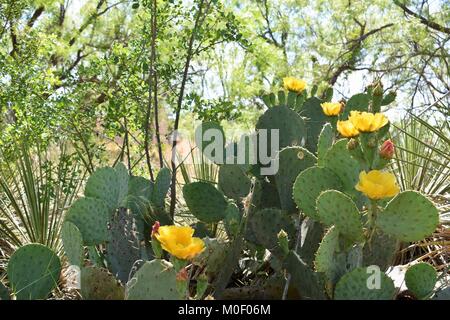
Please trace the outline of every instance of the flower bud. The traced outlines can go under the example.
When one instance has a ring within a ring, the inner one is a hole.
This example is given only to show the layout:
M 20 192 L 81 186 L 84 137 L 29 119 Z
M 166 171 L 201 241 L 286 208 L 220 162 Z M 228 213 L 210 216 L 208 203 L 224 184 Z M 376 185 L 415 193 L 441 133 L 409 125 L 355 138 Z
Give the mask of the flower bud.
M 382 96 L 383 94 L 383 83 L 382 85 L 381 81 L 377 81 L 374 85 L 373 91 L 373 95 L 376 96 Z
M 278 243 L 282 250 L 284 254 L 287 254 L 289 251 L 289 242 L 288 235 L 283 229 L 278 233 L 277 237 L 278 239 Z
M 352 138 L 352 139 L 349 140 L 347 144 L 347 149 L 349 150 L 353 150 L 357 148 L 359 144 L 358 141 L 358 140 Z
M 179 281 L 187 281 L 189 276 L 187 271 L 186 268 L 182 268 L 176 275 L 176 280 Z
M 157 234 L 158 234 L 158 231 L 160 227 L 160 222 L 158 221 L 156 221 L 152 227 L 152 231 L 151 233 L 152 237 Z
M 394 143 L 390 140 L 386 140 L 382 145 L 379 151 L 379 156 L 387 160 L 392 159 L 393 155 L 394 155 L 395 149 Z

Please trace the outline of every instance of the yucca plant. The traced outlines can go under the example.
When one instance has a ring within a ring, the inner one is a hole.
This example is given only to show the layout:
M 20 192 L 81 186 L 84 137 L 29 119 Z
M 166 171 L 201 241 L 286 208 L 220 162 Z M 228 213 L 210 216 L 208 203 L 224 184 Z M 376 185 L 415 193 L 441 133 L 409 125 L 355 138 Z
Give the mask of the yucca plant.
M 396 134 L 393 138 L 396 146 L 396 152 L 394 168 L 399 178 L 402 189 L 411 189 L 419 191 L 429 195 L 444 195 L 450 191 L 450 128 L 449 122 L 444 119 L 437 119 L 410 114 L 408 118 L 395 125 L 396 130 Z
M 51 248 L 56 252 L 61 253 L 60 233 L 64 212 L 70 205 L 74 199 L 82 183 L 85 171 L 76 159 L 69 151 L 66 142 L 59 145 L 47 148 L 22 146 L 15 155 L 14 159 L 0 164 L 0 237 L 2 241 L 0 245 L 15 249 L 28 243 L 41 243 Z

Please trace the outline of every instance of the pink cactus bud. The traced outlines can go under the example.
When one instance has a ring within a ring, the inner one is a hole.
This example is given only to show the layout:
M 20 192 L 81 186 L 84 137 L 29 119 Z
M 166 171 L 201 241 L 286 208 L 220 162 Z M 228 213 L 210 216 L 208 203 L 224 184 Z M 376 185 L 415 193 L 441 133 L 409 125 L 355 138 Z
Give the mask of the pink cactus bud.
M 182 268 L 176 275 L 176 280 L 179 281 L 187 281 L 189 277 L 188 273 L 186 269 L 187 268 Z
M 382 145 L 380 149 L 379 153 L 382 158 L 387 159 L 387 160 L 392 159 L 393 155 L 394 155 L 395 149 L 394 143 L 390 140 L 386 140 Z
M 158 221 L 156 221 L 152 227 L 152 237 L 156 234 L 158 234 L 159 229 L 160 225 L 160 222 Z

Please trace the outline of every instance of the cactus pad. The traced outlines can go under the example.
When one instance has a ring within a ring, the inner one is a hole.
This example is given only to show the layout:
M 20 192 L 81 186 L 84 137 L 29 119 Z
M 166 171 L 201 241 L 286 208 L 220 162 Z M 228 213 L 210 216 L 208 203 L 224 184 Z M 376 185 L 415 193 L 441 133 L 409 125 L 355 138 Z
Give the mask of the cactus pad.
M 319 221 L 319 217 L 316 208 L 316 201 L 321 192 L 332 189 L 342 189 L 342 183 L 337 175 L 329 169 L 321 167 L 311 167 L 300 173 L 296 179 L 293 188 L 293 198 L 298 207 L 308 216 Z
M 268 249 L 271 250 L 277 249 L 277 234 L 283 229 L 291 238 L 295 236 L 295 230 L 294 223 L 290 216 L 284 211 L 277 209 L 264 209 L 254 213 L 248 221 L 251 230 L 259 243 Z
M 339 249 L 339 232 L 335 227 L 331 227 L 328 231 L 323 238 L 317 251 L 314 263 L 316 272 L 324 272 L 328 279 L 332 281 L 335 277 L 335 269 L 337 266 L 335 262 L 335 254 Z
M 384 211 L 379 214 L 376 223 L 382 231 L 395 237 L 402 241 L 408 242 L 421 240 L 425 237 L 431 235 L 435 230 L 439 222 L 439 217 L 438 210 L 433 203 L 420 193 L 413 191 L 406 191 L 399 194 L 388 203 Z
M 108 262 L 111 271 L 122 283 L 126 283 L 129 279 L 130 273 L 136 261 L 140 259 L 140 248 L 139 235 L 137 229 L 135 220 L 132 214 L 128 213 L 126 209 L 120 208 L 115 214 L 110 222 L 110 226 L 109 230 L 110 236 L 110 240 L 106 246 Z
M 278 107 L 268 109 L 259 119 L 256 125 L 256 130 L 267 129 L 268 142 L 267 145 L 268 149 L 275 152 L 279 150 L 272 150 L 270 142 L 270 129 L 279 129 L 279 148 L 281 149 L 287 146 L 294 146 L 292 145 L 300 146 L 304 145 L 306 138 L 306 129 L 304 121 L 296 112 L 285 106 L 280 106 Z
M 190 212 L 201 221 L 208 223 L 218 222 L 224 219 L 226 215 L 226 211 L 228 204 L 223 194 L 210 183 L 204 182 L 193 182 L 195 183 L 186 184 L 183 188 L 183 195 Z
M 118 201 L 117 199 L 118 206 L 125 206 L 125 199 L 128 194 L 128 190 L 129 178 L 128 171 L 124 164 L 122 162 L 118 162 L 115 166 L 114 169 L 116 173 L 118 188 L 119 186 Z
M 392 300 L 395 294 L 395 287 L 393 282 L 385 273 L 381 272 L 377 275 L 377 273 L 365 267 L 361 267 L 355 269 L 341 277 L 341 278 L 336 285 L 334 295 L 335 300 Z
M 149 262 L 145 262 L 132 278 L 127 284 L 126 293 L 126 300 L 174 300 L 181 299 L 177 291 L 176 276 L 176 272 L 172 264 L 164 260 L 156 259 Z
M 352 195 L 358 195 L 354 187 L 357 183 L 359 179 L 360 168 L 360 164 L 350 154 L 347 149 L 347 139 L 341 139 L 334 144 L 328 151 L 325 157 L 324 161 L 324 165 L 331 170 L 341 179 L 343 186 L 343 191 L 348 194 Z
M 334 140 L 334 133 L 331 124 L 327 123 L 323 126 L 323 127 L 320 133 L 318 140 L 317 150 L 318 166 L 323 166 L 324 159 L 326 154 L 328 150 L 332 145 Z
M 84 251 L 82 235 L 76 225 L 69 221 L 65 221 L 62 226 L 61 235 L 65 252 L 71 265 L 75 265 L 80 267 L 83 265 L 84 255 Z
M 226 164 L 221 166 L 220 165 L 218 176 L 218 184 L 221 191 L 228 197 L 240 201 L 242 198 L 247 196 L 250 191 L 251 184 L 250 180 L 239 165 Z
M 81 233 L 85 245 L 89 246 L 92 245 L 100 244 L 109 240 L 108 223 L 111 215 L 109 210 L 104 201 L 97 199 L 84 197 L 86 198 L 81 198 L 75 201 L 70 208 L 65 218 L 65 221 L 69 221 L 75 224 Z
M 107 270 L 96 267 L 90 266 L 81 269 L 81 295 L 84 300 L 124 300 L 124 288 L 116 280 L 112 275 L 107 272 Z
M 275 182 L 279 197 L 282 209 L 291 212 L 295 211 L 296 207 L 292 197 L 292 190 L 295 180 L 300 172 L 314 165 L 317 160 L 315 156 L 307 150 L 301 147 L 286 147 L 278 153 L 279 169 L 275 176 Z
M 159 172 L 155 181 L 155 183 L 153 189 L 152 198 L 151 202 L 153 206 L 159 209 L 163 209 L 165 205 L 165 198 L 169 189 L 171 182 L 171 174 L 169 169 L 167 168 L 162 168 Z
M 85 191 L 85 196 L 89 197 L 103 200 L 108 207 L 110 211 L 111 211 L 118 207 L 122 199 L 120 199 L 124 186 L 121 187 L 117 172 L 114 168 L 105 167 L 96 170 L 89 178 L 86 184 Z
M 45 246 L 40 244 L 29 244 L 20 248 L 14 252 L 9 261 L 7 268 L 7 274 L 13 292 L 18 300 L 30 300 L 45 299 L 56 286 L 59 280 L 61 269 L 61 264 L 59 258 L 52 250 Z
M 241 214 L 238 208 L 235 203 L 230 203 L 226 211 L 226 215 L 224 221 L 225 229 L 229 238 L 231 238 L 235 237 L 238 233 L 240 229 L 241 218 Z
M 301 116 L 306 118 L 305 120 L 307 131 L 306 148 L 312 152 L 315 153 L 317 149 L 317 145 L 319 136 L 323 126 L 329 121 L 329 117 L 324 114 L 321 105 L 323 101 L 315 97 L 311 97 L 304 102 L 303 107 L 300 113 Z
M 423 299 L 430 295 L 433 291 L 437 281 L 437 273 L 433 266 L 427 263 L 422 262 L 409 267 L 405 275 L 405 283 L 408 289 L 419 299 Z
M 351 111 L 368 111 L 369 104 L 370 100 L 370 96 L 369 95 L 364 93 L 360 93 L 353 96 L 348 100 L 345 106 L 343 114 L 341 116 L 342 119 L 347 120 L 348 117 Z
M 317 200 L 317 208 L 320 220 L 326 225 L 335 225 L 338 231 L 348 239 L 355 242 L 360 242 L 364 239 L 361 218 L 359 211 L 353 201 L 347 195 L 335 190 L 329 190 L 322 193 Z
M 363 250 L 363 264 L 367 266 L 370 265 L 376 265 L 380 267 L 381 271 L 385 271 L 393 264 L 399 245 L 398 240 L 393 237 L 381 232 L 377 232 L 372 236 L 370 244 L 368 243 L 365 244 Z

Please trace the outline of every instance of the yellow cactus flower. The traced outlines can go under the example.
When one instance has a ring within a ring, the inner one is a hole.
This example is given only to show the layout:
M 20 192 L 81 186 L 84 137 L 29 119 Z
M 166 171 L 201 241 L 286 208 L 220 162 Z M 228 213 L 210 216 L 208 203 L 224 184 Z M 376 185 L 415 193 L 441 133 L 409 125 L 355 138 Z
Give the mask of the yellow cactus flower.
M 341 112 L 342 108 L 342 104 L 338 102 L 337 103 L 327 102 L 326 102 L 321 104 L 322 109 L 325 115 L 330 116 L 336 116 Z
M 349 120 L 345 121 L 337 121 L 337 129 L 340 134 L 344 137 L 349 138 L 355 137 L 359 135 L 359 132 L 353 125 Z
M 400 189 L 396 182 L 395 175 L 391 173 L 377 170 L 372 170 L 367 173 L 364 171 L 361 172 L 359 176 L 359 181 L 355 188 L 359 191 L 365 194 L 370 199 L 376 200 L 388 197 L 392 197 L 399 193 Z
M 295 92 L 300 93 L 305 90 L 306 86 L 307 86 L 306 81 L 302 80 L 303 79 L 298 79 L 294 77 L 285 77 L 283 80 L 283 84 L 285 89 L 291 91 Z
M 349 119 L 355 128 L 361 132 L 373 132 L 378 130 L 389 122 L 388 118 L 382 113 L 371 113 L 367 112 L 351 111 L 350 114 Z
M 174 256 L 180 259 L 191 259 L 200 253 L 204 250 L 205 246 L 204 242 L 199 238 L 193 237 L 194 229 L 188 226 L 179 226 L 172 225 L 168 226 L 163 226 L 159 227 L 157 233 L 153 234 L 156 238 L 161 244 L 162 248 Z

